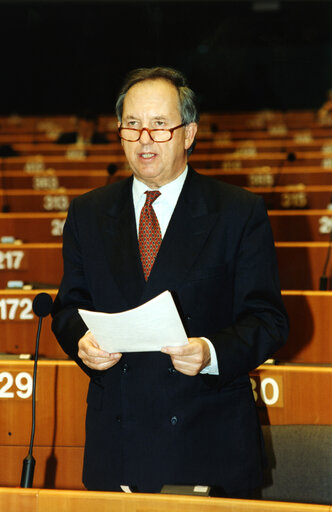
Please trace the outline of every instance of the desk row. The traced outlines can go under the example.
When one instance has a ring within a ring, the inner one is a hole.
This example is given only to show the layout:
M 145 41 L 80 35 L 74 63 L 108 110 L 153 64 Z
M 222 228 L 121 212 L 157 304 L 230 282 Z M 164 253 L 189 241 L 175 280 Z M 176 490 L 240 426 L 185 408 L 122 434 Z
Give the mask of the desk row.
M 199 132 L 207 133 L 214 135 L 219 132 L 223 133 L 226 131 L 231 134 L 239 132 L 245 132 L 246 138 L 255 136 L 260 131 L 270 137 L 292 136 L 305 133 L 320 137 L 322 133 L 331 131 L 331 125 L 328 113 L 318 116 L 315 110 L 301 112 L 265 111 L 256 111 L 248 113 L 204 113 L 200 114 Z M 77 117 L 69 116 L 49 116 L 45 117 L 35 116 L 29 117 L 13 116 L 0 118 L 0 134 L 5 137 L 9 134 L 18 136 L 29 135 L 31 141 L 36 142 L 43 136 L 49 140 L 57 137 L 59 133 L 77 130 Z M 98 131 L 107 132 L 109 137 L 116 133 L 117 127 L 117 119 L 114 115 L 99 115 L 97 127 Z
M 332 364 L 332 292 L 309 292 L 283 291 L 283 299 L 290 319 L 290 332 L 288 340 L 285 346 L 275 354 L 276 360 L 283 362 L 324 364 Z M 1 352 L 14 355 L 25 354 L 34 354 L 35 348 L 35 339 L 38 322 L 32 311 L 32 303 L 35 296 L 41 290 L 0 290 L 0 299 Z M 66 355 L 62 350 L 51 331 L 51 318 L 47 317 L 44 321 L 39 353 L 42 358 L 58 358 L 67 359 Z M 56 290 L 48 290 L 53 299 L 55 298 Z
M 190 157 L 190 163 L 195 169 L 222 168 L 247 168 L 267 166 L 276 167 L 288 167 L 292 162 L 296 167 L 318 166 L 322 168 L 332 168 L 332 152 L 318 151 L 299 151 L 295 153 L 279 152 L 265 152 L 254 154 L 247 151 L 239 151 L 231 153 L 217 153 L 207 150 L 204 152 L 194 152 Z M 120 169 L 128 169 L 128 164 L 124 153 L 106 154 L 90 154 L 87 148 L 72 147 L 63 155 L 56 155 L 50 156 L 46 155 L 18 156 L 7 158 L 0 158 L 1 168 L 6 171 L 12 170 L 41 171 L 49 169 L 87 169 L 106 169 L 109 164 L 114 164 Z
M 0 182 L 3 188 L 8 190 L 15 189 L 48 190 L 55 190 L 61 188 L 96 188 L 122 179 L 132 175 L 131 171 L 119 170 L 115 165 L 109 167 L 109 172 L 105 170 L 64 169 L 60 170 L 51 169 L 29 172 L 22 170 L 14 170 L 0 171 Z M 332 168 L 310 167 L 284 167 L 280 168 L 267 166 L 260 167 L 233 169 L 200 169 L 199 173 L 242 187 L 280 186 L 309 185 L 332 185 Z
M 216 135 L 213 140 L 204 140 L 204 135 L 200 136 L 199 131 L 195 148 L 195 154 L 203 153 L 248 155 L 253 156 L 259 153 L 271 153 L 276 152 L 283 153 L 312 152 L 319 151 L 325 153 L 332 153 L 332 138 L 313 138 L 309 133 L 300 133 L 291 138 L 284 140 L 275 140 L 272 138 L 265 140 L 255 139 L 250 139 L 250 133 L 248 133 L 248 138 L 244 140 L 230 140 L 226 137 L 222 135 Z M 82 148 L 84 144 L 60 144 L 49 142 L 14 142 L 10 136 L 12 148 L 17 155 L 24 156 L 38 155 L 49 156 L 65 155 L 70 151 L 76 148 Z M 118 140 L 110 140 L 104 144 L 87 144 L 85 147 L 89 155 L 108 155 L 123 154 L 123 150 L 119 137 Z M 9 142 L 4 140 L 6 136 L 2 135 L 0 139 Z
M 91 186 L 87 188 L 81 188 L 75 189 L 71 188 L 65 189 L 61 188 L 54 190 L 7 189 L 0 189 L 0 209 L 4 212 L 23 212 L 66 211 L 72 199 L 77 196 L 85 193 L 95 187 Z M 252 192 L 263 197 L 267 208 L 271 210 L 286 209 L 325 209 L 330 203 L 332 195 L 332 185 L 311 185 L 307 186 L 300 184 L 295 185 L 283 186 L 266 186 L 244 187 Z
M 0 248 L 0 288 L 6 288 L 9 281 L 20 281 L 25 284 L 34 283 L 42 283 L 47 287 L 53 285 L 56 289 L 60 283 L 63 271 L 62 254 L 62 243 L 1 243 Z M 327 289 L 331 289 L 331 270 L 332 262 L 325 266 L 330 245 L 329 242 L 275 242 L 279 269 L 281 288 L 285 290 L 319 290 L 320 280 L 325 267 L 325 275 L 328 276 Z
M 329 240 L 329 236 L 332 230 L 332 209 L 327 210 L 270 210 L 268 213 L 274 236 L 274 240 L 278 242 L 308 242 L 312 241 L 319 242 L 325 242 Z M 65 212 L 17 212 L 15 213 L 0 213 L 0 233 L 8 240 L 20 240 L 27 243 L 62 242 L 62 236 L 63 228 L 67 213 Z
M 313 366 L 277 366 L 263 365 L 250 373 L 251 386 L 262 424 L 281 425 L 292 424 L 329 425 L 332 421 L 332 408 L 330 399 L 332 387 L 332 368 Z M 38 409 L 35 444 L 41 446 L 73 446 L 79 447 L 84 445 L 84 420 L 86 408 L 86 398 L 89 379 L 75 363 L 70 361 L 40 361 L 38 367 L 37 392 L 36 391 Z M 33 362 L 4 361 L 0 360 L 0 400 L 2 411 L 2 419 L 0 427 L 0 445 L 11 446 L 23 445 L 29 442 L 29 429 L 31 422 L 31 409 Z M 120 419 L 114 415 L 114 423 Z M 109 420 L 113 420 L 110 413 Z

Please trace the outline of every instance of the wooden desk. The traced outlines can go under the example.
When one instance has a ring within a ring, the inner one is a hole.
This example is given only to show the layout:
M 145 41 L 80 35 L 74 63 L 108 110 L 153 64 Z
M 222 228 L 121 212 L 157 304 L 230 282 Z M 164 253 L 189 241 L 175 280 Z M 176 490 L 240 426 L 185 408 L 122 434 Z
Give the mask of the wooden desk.
M 59 243 L 38 244 L 0 244 L 0 288 L 6 288 L 8 280 L 20 280 L 26 283 L 36 282 L 48 285 L 54 285 L 54 289 L 59 286 L 62 276 L 63 271 L 62 254 L 62 245 Z
M 315 127 L 317 124 L 317 114 L 315 110 L 291 111 L 268 110 L 268 111 L 235 112 L 214 112 L 202 113 L 201 118 L 202 124 L 211 122 L 220 123 L 222 127 L 227 126 L 235 129 L 239 126 L 253 129 L 259 126 L 264 126 L 268 127 L 277 123 L 286 125 L 285 126 L 301 128 L 307 127 L 308 128 Z
M 320 279 L 326 259 L 329 243 L 327 242 L 275 242 L 278 263 L 281 287 L 284 290 L 319 290 L 319 283 Z M 332 281 L 331 276 L 332 261 L 327 268 L 328 284 L 328 289 L 332 289 Z
M 57 139 L 57 133 L 50 134 L 42 132 L 36 133 L 0 133 L 0 144 L 8 144 L 13 145 L 17 143 L 22 144 L 30 144 L 34 143 L 43 144 L 47 144 Z
M 332 364 L 332 292 L 310 291 L 283 291 L 283 299 L 290 319 L 290 334 L 286 345 L 275 355 L 276 359 L 286 363 L 290 362 L 322 364 Z M 35 296 L 42 291 L 50 294 L 54 300 L 57 290 L 0 290 L 0 321 L 2 337 L 1 352 L 12 354 L 34 354 L 35 346 L 35 340 L 38 322 L 32 311 L 32 303 Z M 57 342 L 50 328 L 51 317 L 44 318 L 39 351 L 40 356 L 46 358 L 55 358 L 68 359 Z
M 29 131 L 25 132 L 24 130 L 20 132 L 0 133 L 0 144 L 9 144 L 14 147 L 17 145 L 29 146 L 38 145 L 46 146 L 55 145 L 58 137 L 62 132 L 66 131 L 70 132 L 75 130 L 75 128 L 70 128 L 67 130 L 59 130 L 57 126 L 49 131 Z M 118 143 L 118 135 L 116 130 L 112 131 L 108 131 L 106 135 L 111 144 Z M 63 148 L 67 146 L 62 145 Z
M 62 243 L 62 235 L 64 222 L 67 216 L 67 212 L 32 212 L 21 212 L 19 213 L 0 213 L 0 230 L 1 236 L 12 236 L 17 239 L 27 243 Z
M 46 130 L 51 125 L 55 125 L 61 127 L 62 129 L 73 130 L 76 122 L 76 117 L 72 115 L 67 115 L 61 116 L 57 115 L 53 116 L 18 116 L 0 116 L 0 133 L 33 133 Z
M 318 185 L 304 186 L 299 184 L 297 185 L 266 187 L 244 187 L 252 192 L 263 197 L 268 210 L 293 209 L 325 209 L 331 200 L 332 190 L 332 185 Z
M 332 424 L 332 404 L 330 399 L 332 390 L 332 366 L 296 365 L 284 365 L 274 366 L 263 365 L 250 373 L 254 394 L 258 407 L 261 423 L 275 425 L 300 424 Z
M 2 188 L 10 189 L 51 190 L 74 188 L 75 189 L 83 187 L 89 189 L 100 187 L 112 182 L 118 181 L 133 174 L 129 171 L 119 171 L 111 177 L 106 170 L 68 170 L 51 170 L 33 173 L 28 173 L 24 171 L 8 171 L 0 174 L 0 183 L 2 183 Z
M 317 151 L 327 153 L 332 153 L 332 138 L 328 139 L 324 138 L 320 139 L 300 138 L 301 137 L 285 140 L 251 140 L 249 139 L 241 141 L 219 140 L 208 141 L 200 140 L 198 133 L 197 143 L 195 147 L 195 154 L 204 153 L 208 153 L 219 154 L 226 153 L 230 154 L 235 153 L 239 154 L 258 153 L 268 153 L 277 152 L 282 153 L 313 152 Z M 22 156 L 29 156 L 39 154 L 45 156 L 65 155 L 68 149 L 79 147 L 74 144 L 58 144 L 50 142 L 48 143 L 24 143 L 20 142 L 13 144 L 13 148 Z M 97 154 L 102 155 L 123 154 L 123 149 L 119 138 L 118 141 L 111 142 L 108 144 L 86 145 L 86 150 L 89 155 Z
M 194 496 L 183 496 L 155 494 L 137 494 L 67 490 L 31 489 L 4 488 L 0 488 L 0 507 L 9 512 L 92 512 L 120 512 L 225 512 L 331 512 L 332 507 L 328 505 L 322 505 L 278 502 L 258 500 L 240 500 Z
M 82 489 L 81 476 L 83 461 L 85 404 L 88 380 L 84 373 L 72 362 L 40 361 L 38 365 L 36 414 L 36 430 L 34 455 L 36 462 L 34 485 L 44 487 L 71 488 Z M 33 362 L 0 361 L 0 374 L 2 378 L 0 393 L 6 395 L 0 399 L 1 417 L 5 419 L 0 423 L 0 457 L 8 463 L 0 465 L 0 485 L 19 485 L 23 459 L 27 456 L 30 437 L 31 419 L 31 382 L 33 371 Z M 21 392 L 22 399 L 19 395 L 21 389 L 25 386 L 25 391 Z M 3 387 L 6 383 L 9 387 L 5 392 Z
M 42 190 L 16 189 L 6 191 L 0 190 L 0 208 L 3 208 L 3 205 L 8 205 L 10 212 L 51 212 L 67 211 L 71 200 L 75 197 L 88 191 L 91 189 L 72 189 Z
M 290 242 L 328 241 L 329 237 L 329 230 L 332 229 L 332 210 L 324 210 L 269 210 L 269 216 L 275 241 Z M 27 243 L 56 242 L 62 242 L 62 232 L 67 213 L 68 212 L 28 212 L 0 213 L 0 234 L 5 235 L 12 236 Z
M 1 336 L 1 347 L 0 352 L 8 354 L 30 354 L 34 357 L 35 349 L 35 343 L 38 325 L 38 319 L 34 314 L 32 308 L 32 304 L 36 295 L 41 292 L 45 292 L 49 294 L 54 301 L 57 290 L 41 289 L 36 290 L 0 290 L 0 314 Z M 67 359 L 67 355 L 62 350 L 51 330 L 51 315 L 43 319 L 39 350 L 39 357 L 51 359 Z
M 45 143 L 19 143 L 13 144 L 13 148 L 18 152 L 20 156 L 27 157 L 37 155 L 41 155 L 47 158 L 55 156 L 63 157 L 65 158 L 68 151 L 79 150 L 83 149 L 88 156 L 102 155 L 106 156 L 119 155 L 123 155 L 123 149 L 119 138 L 117 141 L 113 141 L 106 144 L 89 144 L 82 148 L 81 146 L 74 144 L 57 144 L 53 142 Z M 320 151 L 322 146 L 324 147 L 324 141 L 321 141 L 321 143 L 317 143 L 311 147 L 319 151 Z
M 8 280 L 20 280 L 26 283 L 35 282 L 53 286 L 57 288 L 60 283 L 63 271 L 62 252 L 62 243 L 24 243 L 22 244 L 0 244 L 0 288 L 6 288 Z M 277 254 L 281 286 L 285 290 L 314 290 L 319 289 L 319 281 L 326 258 L 329 242 L 276 242 L 275 245 Z M 331 262 L 327 271 L 328 280 L 331 288 Z
M 273 232 L 274 240 L 278 242 L 328 242 L 332 228 L 332 210 L 269 210 L 269 218 Z M 0 217 L 0 226 L 1 224 L 1 215 Z
M 290 332 L 289 337 L 285 346 L 275 354 L 275 358 L 280 360 L 286 363 L 289 362 L 321 364 L 328 364 L 332 365 L 332 291 L 282 291 L 283 299 L 289 317 L 290 327 Z
M 279 152 L 264 152 L 250 155 L 238 151 L 238 152 L 220 154 L 216 153 L 193 153 L 190 158 L 190 162 L 193 167 L 197 169 L 212 168 L 232 168 L 233 164 L 235 168 L 249 168 L 262 166 L 281 167 L 285 165 L 289 166 L 289 162 L 287 158 L 287 153 Z M 332 167 L 331 154 L 318 151 L 298 151 L 296 154 L 296 167 L 319 166 L 326 168 Z
M 73 362 L 55 361 L 39 361 L 38 366 L 37 389 L 37 420 L 34 455 L 37 460 L 34 485 L 38 486 L 82 489 L 81 477 L 84 437 L 85 400 L 88 382 L 88 378 Z M 251 373 L 253 392 L 256 399 L 262 424 L 331 424 L 332 418 L 331 398 L 332 384 L 332 367 L 296 366 L 273 366 L 263 365 Z M 33 362 L 1 361 L 0 364 L 1 387 L 0 392 L 1 415 L 2 419 L 0 426 L 0 459 L 8 463 L 0 465 L 0 485 L 17 486 L 19 482 L 23 460 L 27 453 L 30 436 L 31 414 L 31 397 L 27 382 L 31 383 Z
M 252 192 L 263 197 L 265 201 L 267 209 L 325 209 L 330 202 L 332 194 L 332 185 L 320 185 L 305 186 L 301 185 L 266 187 L 244 187 Z M 38 190 L 20 189 L 0 190 L 0 208 L 2 209 L 4 205 L 8 205 L 10 212 L 18 212 L 67 211 L 70 201 L 77 196 L 88 192 L 92 188 L 66 189 L 59 188 L 55 190 Z
M 332 185 L 332 168 L 310 167 L 283 167 L 279 169 L 275 167 L 264 166 L 258 167 L 235 169 L 200 169 L 199 173 L 242 187 L 257 187 L 266 186 L 309 185 Z M 111 177 L 106 170 L 83 170 L 74 169 L 50 170 L 31 173 L 15 170 L 0 172 L 0 182 L 3 188 L 8 189 L 55 190 L 59 188 L 96 188 L 112 182 L 118 181 L 131 175 L 131 171 L 119 170 Z
M 284 186 L 297 185 L 301 184 L 306 186 L 315 185 L 332 185 L 332 173 L 330 168 L 325 169 L 319 166 L 293 167 L 285 165 L 280 168 L 267 166 L 259 166 L 250 168 L 226 169 L 200 169 L 199 173 L 215 178 L 228 183 L 243 187 L 249 187 L 254 191 L 254 187 L 277 186 Z
M 296 365 L 263 365 L 250 373 L 254 395 L 263 423 L 279 425 L 288 424 L 332 424 L 332 406 L 330 398 L 332 389 L 332 366 Z M 38 364 L 37 399 L 39 412 L 36 430 L 36 446 L 48 446 L 54 444 L 61 446 L 84 446 L 84 419 L 86 406 L 85 402 L 88 383 L 88 376 L 72 361 L 41 360 Z M 30 413 L 31 390 L 26 386 L 27 380 L 24 375 L 28 374 L 28 382 L 33 370 L 33 361 L 0 360 L 0 369 L 2 380 L 0 395 L 3 420 L 0 429 L 0 444 L 9 446 L 24 445 L 29 443 L 28 426 L 31 422 Z
M 308 139 L 297 137 L 281 140 L 279 139 L 275 140 L 272 138 L 261 140 L 250 139 L 250 134 L 248 139 L 242 140 L 212 139 L 214 140 L 200 140 L 198 136 L 195 148 L 195 154 L 205 154 L 209 153 L 214 155 L 221 154 L 225 154 L 237 156 L 243 155 L 254 156 L 264 153 L 281 153 L 287 158 L 291 154 L 290 158 L 297 154 L 321 152 L 327 156 L 332 153 L 332 140 L 327 138 L 317 139 L 311 139 L 309 136 Z
M 72 361 L 49 361 L 39 360 L 38 365 L 37 388 L 37 402 L 36 406 L 37 418 L 35 441 L 36 446 L 82 447 L 84 443 L 84 422 L 86 406 L 86 396 L 89 379 L 81 369 Z M 10 446 L 29 445 L 30 438 L 29 434 L 31 422 L 31 381 L 33 373 L 33 361 L 0 360 L 0 373 L 1 377 L 0 398 L 2 422 L 0 428 L 0 444 Z
M 64 169 L 75 170 L 88 170 L 92 169 L 99 170 L 106 170 L 109 164 L 113 163 L 117 165 L 119 169 L 128 168 L 127 161 L 124 154 L 118 155 L 96 155 L 88 156 L 85 158 L 67 158 L 64 156 L 46 156 L 38 155 L 30 157 L 22 156 L 8 158 L 2 159 L 2 169 L 6 171 L 17 170 L 31 172 L 42 171 L 50 169 L 60 170 Z
M 204 127 L 200 124 L 198 139 L 208 141 L 220 141 L 224 140 L 239 141 L 253 140 L 256 141 L 260 140 L 264 141 L 277 140 L 283 141 L 288 140 L 294 140 L 308 136 L 314 139 L 325 139 L 330 140 L 332 137 L 332 126 L 318 126 L 308 129 L 296 129 L 284 127 L 279 128 L 279 127 L 272 126 L 264 128 L 247 129 L 243 126 L 239 126 L 236 128 L 232 128 L 225 126 L 220 126 L 216 129 L 210 125 Z
M 30 157 L 22 156 L 0 159 L 1 165 L 5 171 L 16 170 L 27 170 L 31 172 L 52 169 L 83 169 L 87 170 L 92 169 L 106 169 L 110 163 L 116 164 L 119 169 L 128 169 L 127 161 L 124 154 L 92 155 L 82 156 L 75 158 L 73 149 L 70 158 L 60 155 L 50 156 L 36 155 Z M 249 155 L 237 152 L 237 153 L 216 154 L 207 152 L 205 153 L 194 153 L 190 157 L 190 164 L 196 169 L 221 168 L 243 167 L 248 168 L 265 166 L 278 167 L 285 165 L 290 166 L 287 157 L 287 153 L 278 152 L 264 153 L 258 153 L 254 155 Z M 319 151 L 303 151 L 296 154 L 296 167 L 319 166 L 326 168 L 332 168 L 332 154 Z

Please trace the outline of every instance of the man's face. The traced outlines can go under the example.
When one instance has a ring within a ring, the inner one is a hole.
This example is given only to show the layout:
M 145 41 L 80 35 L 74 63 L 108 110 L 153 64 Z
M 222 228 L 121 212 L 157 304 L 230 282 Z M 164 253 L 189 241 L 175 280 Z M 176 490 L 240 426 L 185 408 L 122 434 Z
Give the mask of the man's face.
M 179 128 L 173 132 L 173 138 L 167 142 L 159 143 L 152 141 L 147 131 L 143 131 L 140 138 L 137 142 L 122 141 L 125 154 L 131 168 L 136 178 L 151 188 L 158 188 L 176 179 L 185 169 L 187 158 L 186 150 L 191 146 L 197 130 L 197 126 L 194 122 L 187 126 Z M 169 82 L 163 79 L 141 81 L 130 88 L 124 99 L 122 119 L 122 126 L 134 128 L 165 129 L 177 126 L 182 123 L 179 108 L 179 99 L 177 89 Z

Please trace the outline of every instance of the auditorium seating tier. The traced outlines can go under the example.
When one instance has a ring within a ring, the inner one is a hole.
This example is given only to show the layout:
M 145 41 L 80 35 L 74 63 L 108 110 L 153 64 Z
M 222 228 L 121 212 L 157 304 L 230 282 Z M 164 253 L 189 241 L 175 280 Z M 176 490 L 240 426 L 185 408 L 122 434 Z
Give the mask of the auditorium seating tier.
M 287 433 L 282 427 L 292 428 L 290 436 L 310 435 L 294 431 L 302 426 L 315 432 L 332 424 L 332 262 L 326 263 L 331 248 L 332 216 L 332 122 L 319 123 L 315 111 L 276 112 L 264 111 L 232 114 L 202 113 L 195 150 L 188 161 L 202 174 L 248 189 L 264 198 L 274 236 L 283 298 L 290 320 L 290 334 L 286 345 L 274 355 L 274 359 L 250 372 L 251 385 L 269 450 L 269 440 L 274 439 L 276 460 L 286 460 L 276 445 Z M 117 121 L 113 115 L 100 117 L 99 127 L 108 137 L 110 144 L 83 147 L 54 144 L 59 132 L 75 130 L 75 119 L 67 116 L 12 118 L 0 117 L 0 145 L 11 145 L 18 156 L 0 158 L 0 279 L 0 321 L 2 338 L 0 360 L 0 458 L 0 486 L 15 487 L 19 482 L 22 462 L 28 451 L 31 416 L 31 388 L 35 339 L 38 321 L 32 311 L 32 300 L 42 290 L 54 299 L 62 276 L 62 232 L 70 202 L 75 197 L 92 189 L 123 179 L 131 175 L 117 133 Z M 51 317 L 43 319 L 39 353 L 37 388 L 37 424 L 34 454 L 37 461 L 34 485 L 41 488 L 70 489 L 82 490 L 81 475 L 83 459 L 85 409 L 88 378 L 63 352 L 51 330 Z M 328 511 L 325 506 L 271 502 L 263 509 L 258 501 L 233 510 L 265 510 L 303 512 Z M 274 492 L 284 501 L 283 494 L 268 486 L 262 494 L 273 500 Z M 328 291 L 318 290 L 325 266 Z M 0 489 L 0 502 L 13 499 L 8 491 Z M 8 280 L 24 284 L 23 288 L 7 289 Z M 22 502 L 18 492 L 16 503 Z

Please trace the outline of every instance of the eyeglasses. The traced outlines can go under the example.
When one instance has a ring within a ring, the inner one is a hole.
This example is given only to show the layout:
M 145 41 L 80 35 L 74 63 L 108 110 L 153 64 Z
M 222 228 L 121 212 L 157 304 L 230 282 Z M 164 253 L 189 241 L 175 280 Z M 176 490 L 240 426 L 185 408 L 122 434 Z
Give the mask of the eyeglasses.
M 168 129 L 153 129 L 145 128 L 138 129 L 119 126 L 118 133 L 121 139 L 131 142 L 137 142 L 141 137 L 143 130 L 147 131 L 152 141 L 160 143 L 166 142 L 171 140 L 173 136 L 173 132 L 179 128 L 185 126 L 185 122 L 175 127 Z

